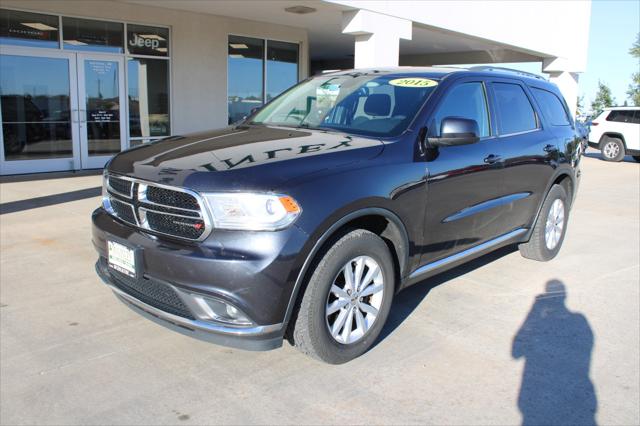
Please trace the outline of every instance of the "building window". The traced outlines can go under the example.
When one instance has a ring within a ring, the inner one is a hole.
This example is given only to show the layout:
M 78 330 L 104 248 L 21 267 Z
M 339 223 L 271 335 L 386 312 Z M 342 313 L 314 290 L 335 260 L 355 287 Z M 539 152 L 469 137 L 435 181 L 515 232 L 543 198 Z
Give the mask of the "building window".
M 169 56 L 168 47 L 169 49 L 169 30 L 166 28 L 160 28 L 131 24 L 127 24 L 127 48 L 129 53 L 133 54 L 149 56 L 161 56 L 165 57 Z
M 262 105 L 264 101 L 263 84 L 264 62 L 264 40 L 234 36 L 229 36 L 228 53 L 228 103 L 229 123 L 237 121 L 251 112 L 251 110 Z
M 127 62 L 129 112 L 129 130 L 131 138 L 167 136 L 170 134 L 169 107 L 169 82 L 168 61 L 159 59 L 139 58 L 129 58 Z
M 266 101 L 268 102 L 281 93 L 298 82 L 298 44 L 275 41 L 267 41 L 267 86 Z
M 57 16 L 26 12 L 1 9 L 0 12 L 0 44 L 34 47 L 59 48 L 59 24 Z
M 228 43 L 228 123 L 237 122 L 281 93 L 298 82 L 299 44 L 229 35 Z
M 103 21 L 64 17 L 62 18 L 63 32 L 63 48 L 67 50 L 84 51 L 94 51 L 114 53 L 124 53 L 123 42 L 124 25 L 120 23 Z
M 133 24 L 127 24 L 127 39 L 126 46 L 128 54 L 127 63 L 127 87 L 129 118 L 129 138 L 131 147 L 171 134 L 170 107 L 170 68 L 169 55 L 170 41 L 169 28 L 155 27 Z

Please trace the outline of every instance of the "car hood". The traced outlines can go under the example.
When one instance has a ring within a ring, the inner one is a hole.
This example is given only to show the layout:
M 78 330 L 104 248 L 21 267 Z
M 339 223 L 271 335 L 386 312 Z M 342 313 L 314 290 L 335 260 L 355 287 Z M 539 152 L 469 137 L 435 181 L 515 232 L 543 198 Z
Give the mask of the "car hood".
M 116 155 L 108 165 L 108 171 L 164 184 L 186 187 L 196 190 L 276 190 L 289 180 L 335 168 L 343 167 L 374 158 L 382 152 L 384 145 L 380 140 L 318 130 L 296 129 L 268 126 L 237 126 L 214 131 L 167 138 L 160 141 L 140 146 Z

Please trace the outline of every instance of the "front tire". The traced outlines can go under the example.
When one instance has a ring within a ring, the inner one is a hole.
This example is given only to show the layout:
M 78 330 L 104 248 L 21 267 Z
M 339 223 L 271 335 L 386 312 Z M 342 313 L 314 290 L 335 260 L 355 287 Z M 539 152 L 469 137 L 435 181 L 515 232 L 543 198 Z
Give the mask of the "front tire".
M 602 143 L 601 153 L 605 161 L 615 162 L 619 162 L 623 160 L 625 155 L 625 147 L 621 139 L 617 138 L 606 138 Z
M 632 156 L 632 157 L 636 162 L 640 162 L 640 155 L 636 156 Z
M 568 197 L 564 188 L 559 185 L 554 185 L 549 192 L 545 200 L 533 230 L 530 240 L 526 243 L 520 244 L 519 249 L 522 256 L 529 259 L 540 261 L 548 261 L 556 257 L 561 247 L 566 233 L 569 209 Z
M 359 356 L 368 350 L 379 336 L 389 314 L 395 287 L 393 262 L 389 249 L 383 240 L 375 234 L 366 230 L 358 229 L 342 235 L 326 251 L 314 269 L 294 320 L 292 338 L 294 346 L 303 353 L 330 364 L 342 364 Z

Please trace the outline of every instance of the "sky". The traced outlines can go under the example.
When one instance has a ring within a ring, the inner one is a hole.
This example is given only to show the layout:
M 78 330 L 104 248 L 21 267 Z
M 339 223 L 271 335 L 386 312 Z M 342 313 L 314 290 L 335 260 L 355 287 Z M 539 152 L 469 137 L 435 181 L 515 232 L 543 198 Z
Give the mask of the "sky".
M 640 0 L 592 0 L 587 67 L 585 72 L 580 74 L 579 81 L 579 95 L 584 95 L 584 108 L 588 111 L 591 102 L 595 97 L 598 87 L 598 80 L 605 82 L 610 88 L 617 105 L 623 105 L 627 97 L 626 92 L 631 81 L 631 74 L 640 70 L 639 62 L 628 53 L 640 30 Z M 541 70 L 541 63 L 511 63 L 498 65 L 544 75 Z
M 632 73 L 640 71 L 638 61 L 628 53 L 640 30 L 640 0 L 594 0 L 592 4 L 587 69 L 580 77 L 579 86 L 580 94 L 585 94 L 585 106 L 587 106 L 594 97 L 597 90 L 598 78 L 608 84 L 618 105 L 622 105 L 627 98 L 626 94 Z

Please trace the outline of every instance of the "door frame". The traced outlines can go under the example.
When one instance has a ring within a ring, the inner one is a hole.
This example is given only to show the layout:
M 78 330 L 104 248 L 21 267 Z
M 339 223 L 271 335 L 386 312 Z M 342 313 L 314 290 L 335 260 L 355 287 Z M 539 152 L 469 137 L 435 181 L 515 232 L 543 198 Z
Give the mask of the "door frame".
M 70 157 L 58 158 L 22 160 L 6 160 L 4 149 L 4 132 L 0 130 L 0 175 L 76 170 L 81 168 L 80 149 L 80 138 L 78 122 L 78 103 L 76 53 L 60 50 L 10 46 L 2 45 L 0 49 L 0 55 L 39 57 L 58 59 L 64 59 L 68 60 L 69 84 L 69 95 L 71 118 L 72 153 Z M 0 107 L 0 123 L 2 112 Z
M 128 147 L 128 120 L 127 99 L 125 89 L 125 58 L 121 55 L 113 55 L 101 53 L 89 52 L 78 52 L 74 54 L 77 56 L 76 64 L 77 66 L 77 92 L 79 109 L 78 110 L 79 146 L 80 168 L 85 169 L 92 169 L 103 168 L 107 161 L 113 157 L 116 153 L 103 155 L 89 156 L 88 149 L 89 142 L 88 133 L 88 127 L 86 117 L 86 90 L 85 61 L 96 60 L 94 61 L 116 62 L 118 65 L 118 92 L 119 102 L 120 152 L 124 150 Z

